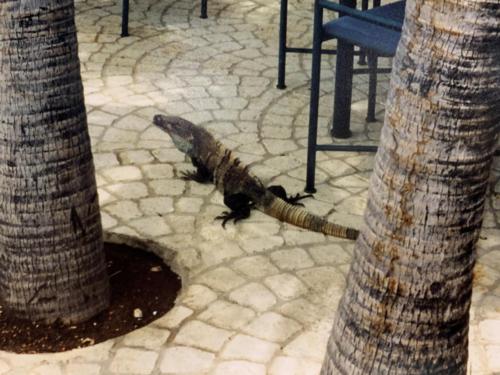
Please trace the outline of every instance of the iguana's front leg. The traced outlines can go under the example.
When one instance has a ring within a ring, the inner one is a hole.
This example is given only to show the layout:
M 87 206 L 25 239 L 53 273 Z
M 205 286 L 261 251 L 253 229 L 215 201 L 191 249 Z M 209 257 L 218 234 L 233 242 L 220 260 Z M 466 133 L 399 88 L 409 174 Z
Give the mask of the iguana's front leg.
M 213 174 L 206 168 L 207 167 L 195 158 L 191 158 L 192 166 L 196 167 L 196 171 L 181 171 L 182 179 L 187 181 L 191 180 L 195 181 L 199 183 L 208 183 L 212 182 L 213 178 Z
M 268 190 L 276 196 L 293 205 L 298 205 L 303 206 L 302 202 L 301 204 L 297 202 L 305 198 L 312 197 L 314 196 L 312 194 L 308 194 L 304 195 L 297 194 L 293 196 L 288 196 L 286 191 L 284 187 L 280 185 L 272 185 L 267 188 Z
M 223 220 L 222 225 L 225 229 L 225 225 L 229 220 L 233 219 L 234 223 L 238 221 L 249 217 L 251 210 L 255 205 L 248 196 L 242 193 L 238 193 L 234 194 L 224 194 L 224 204 L 232 211 L 225 211 L 214 219 L 219 219 Z

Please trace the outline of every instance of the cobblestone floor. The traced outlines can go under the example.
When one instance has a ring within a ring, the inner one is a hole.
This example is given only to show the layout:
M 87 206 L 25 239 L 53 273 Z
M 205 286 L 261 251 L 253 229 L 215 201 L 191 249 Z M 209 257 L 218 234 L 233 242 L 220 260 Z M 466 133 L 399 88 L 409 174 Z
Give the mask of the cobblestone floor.
M 304 188 L 309 65 L 308 56 L 289 56 L 286 91 L 276 90 L 278 0 L 209 0 L 209 20 L 199 20 L 199 1 L 180 0 L 144 0 L 131 2 L 131 37 L 119 39 L 120 3 L 104 0 L 76 1 L 83 78 L 105 230 L 114 238 L 139 237 L 154 244 L 154 250 L 163 256 L 183 278 L 183 288 L 173 311 L 145 328 L 90 348 L 49 355 L 14 355 L 0 351 L 0 374 L 13 375 L 181 374 L 246 375 L 318 375 L 336 305 L 343 289 L 353 243 L 297 229 L 255 211 L 247 221 L 223 228 L 213 218 L 223 211 L 222 198 L 212 187 L 183 181 L 178 178 L 179 171 L 191 167 L 166 136 L 150 124 L 154 113 L 179 114 L 210 129 L 266 182 L 283 184 L 294 193 Z M 500 373 L 500 200 L 492 194 L 488 200 L 476 274 L 471 329 L 471 373 L 477 375 Z M 317 194 L 305 202 L 307 209 L 341 223 L 360 226 L 373 155 L 326 153 L 318 155 Z M 356 139 L 377 140 L 380 123 L 366 126 L 363 121 L 366 105 L 366 77 L 355 78 L 352 128 Z M 310 1 L 294 0 L 290 2 L 290 37 L 293 45 L 306 46 L 310 40 Z M 320 138 L 329 143 L 327 127 L 331 113 L 331 69 L 324 69 Z M 500 164 L 497 160 L 491 187 L 500 195 Z M 387 77 L 381 77 L 379 100 L 383 103 Z

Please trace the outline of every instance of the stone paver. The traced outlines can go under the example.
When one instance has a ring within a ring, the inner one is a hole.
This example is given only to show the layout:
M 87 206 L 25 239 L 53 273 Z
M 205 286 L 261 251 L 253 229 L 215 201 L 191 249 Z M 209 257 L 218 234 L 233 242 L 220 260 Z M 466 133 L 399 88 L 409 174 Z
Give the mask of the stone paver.
M 287 274 L 282 274 L 271 276 L 265 279 L 264 282 L 277 296 L 284 300 L 291 300 L 301 296 L 307 293 L 308 289 L 302 281 L 292 274 L 286 273 Z
M 326 348 L 326 344 L 328 339 L 328 331 L 324 332 L 317 332 L 311 331 L 302 334 L 297 337 L 290 342 L 284 349 L 284 353 L 293 357 L 308 357 L 319 362 L 323 359 L 324 352 L 317 348 Z
M 500 319 L 492 320 L 494 319 L 483 320 L 480 324 L 479 322 L 479 327 L 481 339 L 489 343 L 493 343 L 497 342 L 498 336 L 500 332 Z
M 10 368 L 9 366 L 4 360 L 0 360 L 0 374 L 3 374 L 7 372 L 7 370 L 8 372 Z
M 66 369 L 66 373 L 69 375 L 79 375 L 83 374 L 88 375 L 99 375 L 101 368 L 99 365 L 95 364 L 87 364 L 71 363 L 67 365 Z
M 185 288 L 186 291 L 182 301 L 188 306 L 194 309 L 200 309 L 204 307 L 217 298 L 217 294 L 210 289 L 202 285 L 192 285 Z
M 319 374 L 321 364 L 317 362 L 294 358 L 295 357 L 280 356 L 275 359 L 272 363 L 269 370 L 269 375 L 314 375 Z
M 140 169 L 135 166 L 118 166 L 107 169 L 103 171 L 103 176 L 113 181 L 119 181 L 140 180 L 142 176 Z
M 279 350 L 279 345 L 255 338 L 255 337 L 244 335 L 237 335 L 227 344 L 221 354 L 221 358 L 234 359 L 242 359 L 255 362 L 267 363 L 273 356 L 275 352 Z
M 44 364 L 37 367 L 32 371 L 30 375 L 62 375 L 62 371 L 59 365 L 57 364 Z
M 257 283 L 251 283 L 245 285 L 230 293 L 229 298 L 234 301 L 242 305 L 250 307 L 258 311 L 266 311 L 277 302 L 275 295 L 269 291 L 266 287 L 261 284 Z
M 302 249 L 298 248 L 293 249 L 281 250 L 271 253 L 271 260 L 276 264 L 283 270 L 293 270 L 312 267 L 315 264 L 307 253 L 307 252 Z
M 164 350 L 160 366 L 161 373 L 168 374 L 202 374 L 210 368 L 215 357 L 214 353 L 211 353 L 188 347 L 184 347 L 174 346 L 175 347 L 170 347 Z
M 156 320 L 153 324 L 166 328 L 174 329 L 179 327 L 182 322 L 183 321 L 193 314 L 193 310 L 192 310 L 181 305 L 182 306 L 175 306 L 166 314 L 162 317 Z
M 119 198 L 130 199 L 136 199 L 146 197 L 148 196 L 148 190 L 146 184 L 139 182 L 132 182 L 128 183 L 119 183 L 107 186 L 106 190 Z
M 159 244 L 156 251 L 170 261 L 184 281 L 174 309 L 148 326 L 121 337 L 90 347 L 57 354 L 23 355 L 0 352 L 0 375 L 181 375 L 318 375 L 337 303 L 343 291 L 354 243 L 299 229 L 254 211 L 249 219 L 226 225 L 225 231 L 214 217 L 225 211 L 222 195 L 211 185 L 181 180 L 181 171 L 194 169 L 184 155 L 176 150 L 168 136 L 151 124 L 154 113 L 182 116 L 208 129 L 240 158 L 267 184 L 283 184 L 292 195 L 302 190 L 305 182 L 310 55 L 288 55 L 286 91 L 276 89 L 279 2 L 261 0 L 209 2 L 209 19 L 199 20 L 199 0 L 147 0 L 131 3 L 130 38 L 119 38 L 121 1 L 76 0 L 76 16 L 83 81 L 104 227 L 110 237 L 136 236 Z M 470 374 L 489 375 L 500 372 L 500 163 L 495 161 L 491 183 L 492 195 L 488 197 L 475 274 L 470 336 Z M 345 225 L 361 226 L 374 155 L 347 153 L 317 153 L 317 194 L 303 201 L 308 210 Z M 381 123 L 365 124 L 367 77 L 355 75 L 351 123 L 356 138 L 376 145 Z M 289 0 L 289 45 L 308 46 L 311 41 L 312 2 Z M 318 134 L 321 143 L 330 142 L 332 75 L 335 57 L 325 55 Z M 381 119 L 389 79 L 379 74 L 377 116 Z M 381 66 L 390 63 L 381 58 Z
M 233 271 L 229 268 L 225 267 L 220 267 L 214 270 L 204 273 L 198 280 L 202 283 L 212 288 L 217 291 L 227 292 L 239 286 L 244 283 L 244 278 L 239 276 Z
M 487 362 L 488 369 L 493 372 L 499 372 L 500 370 L 500 355 L 499 357 L 500 349 L 500 345 L 492 345 L 490 346 L 486 346 Z
M 138 349 L 126 348 L 127 347 L 118 349 L 109 367 L 110 373 L 125 374 L 150 374 L 154 368 L 158 357 L 158 353 L 154 351 L 150 351 Z
M 250 309 L 240 306 L 240 305 L 219 300 L 214 302 L 208 306 L 209 307 L 198 316 L 199 319 L 223 328 L 230 329 L 239 329 L 254 317 L 255 313 Z
M 301 327 L 298 323 L 277 313 L 272 312 L 268 312 L 258 317 L 247 326 L 243 328 L 243 331 L 251 335 L 267 340 L 277 342 L 283 342 L 289 338 L 298 331 Z
M 196 347 L 215 352 L 219 350 L 231 335 L 230 331 L 218 328 L 199 321 L 190 321 L 184 325 L 176 336 L 174 342 L 178 344 Z
M 215 370 L 214 375 L 266 375 L 266 369 L 264 365 L 246 361 L 227 361 L 229 362 L 224 362 L 217 366 Z
M 249 256 L 238 260 L 233 263 L 233 268 L 237 270 L 247 276 L 253 278 L 258 278 L 275 274 L 279 272 L 278 268 L 272 264 L 268 258 L 263 256 Z
M 170 332 L 167 330 L 155 328 L 147 326 L 139 330 L 132 332 L 124 337 L 123 344 L 127 346 L 137 347 L 141 347 L 152 350 L 162 346 L 166 341 L 170 335 Z

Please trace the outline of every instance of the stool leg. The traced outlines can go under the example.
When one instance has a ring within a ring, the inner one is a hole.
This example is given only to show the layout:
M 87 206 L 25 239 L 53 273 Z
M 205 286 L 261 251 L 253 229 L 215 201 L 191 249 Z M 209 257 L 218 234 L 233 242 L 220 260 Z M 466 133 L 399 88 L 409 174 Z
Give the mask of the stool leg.
M 280 5 L 280 12 L 279 35 L 279 45 L 278 68 L 278 78 L 277 89 L 286 89 L 285 80 L 286 58 L 286 49 L 287 27 L 287 18 L 288 4 L 288 0 L 281 0 Z
M 205 19 L 207 18 L 207 0 L 201 0 L 201 11 L 200 18 Z
M 128 26 L 129 18 L 129 0 L 122 0 L 122 23 L 121 28 L 122 26 L 121 37 L 125 37 L 129 36 Z
M 315 4 L 314 25 L 312 57 L 311 79 L 310 100 L 309 119 L 308 138 L 307 159 L 306 182 L 305 192 L 312 193 L 316 192 L 315 185 L 315 172 L 317 137 L 318 111 L 319 107 L 320 72 L 321 62 L 322 27 L 323 13 L 323 9 L 316 4 L 317 0 Z
M 353 67 L 354 48 L 352 44 L 349 44 L 338 38 L 337 43 L 337 55 L 335 79 L 334 94 L 333 127 L 332 125 L 331 136 L 339 138 L 348 138 L 351 136 L 350 125 L 350 119 L 352 95 Z
M 360 48 L 360 52 L 358 62 L 359 65 L 365 65 L 367 64 L 366 59 L 366 52 L 364 49 Z M 362 11 L 366 11 L 368 8 L 368 0 L 362 0 L 361 7 Z
M 377 80 L 377 75 L 378 57 L 372 52 L 368 53 L 369 77 L 368 104 L 368 108 L 366 122 L 376 122 L 375 113 L 376 102 Z

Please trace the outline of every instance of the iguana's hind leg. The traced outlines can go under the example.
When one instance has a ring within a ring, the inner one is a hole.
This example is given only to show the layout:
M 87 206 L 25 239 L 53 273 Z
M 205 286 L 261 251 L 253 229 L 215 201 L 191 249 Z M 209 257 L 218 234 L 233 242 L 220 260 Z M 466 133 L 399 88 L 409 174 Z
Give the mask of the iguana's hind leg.
M 252 202 L 248 196 L 242 193 L 236 193 L 238 194 L 224 195 L 224 204 L 232 210 L 230 212 L 226 211 L 214 219 L 219 219 L 223 220 L 222 225 L 225 229 L 225 224 L 232 219 L 235 224 L 238 221 L 249 217 L 251 209 L 256 205 Z
M 200 162 L 196 158 L 191 158 L 192 163 L 195 168 L 196 166 L 196 171 L 181 171 L 182 179 L 187 181 L 191 180 L 195 181 L 199 183 L 207 183 L 212 182 L 213 176 L 211 172 Z
M 297 201 L 301 200 L 305 198 L 312 197 L 314 196 L 312 194 L 308 194 L 304 195 L 297 194 L 293 196 L 288 196 L 286 191 L 284 187 L 280 185 L 272 185 L 267 188 L 268 190 L 276 196 L 293 205 L 298 205 L 303 206 L 303 204 Z

